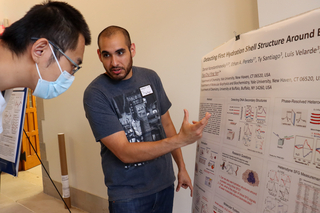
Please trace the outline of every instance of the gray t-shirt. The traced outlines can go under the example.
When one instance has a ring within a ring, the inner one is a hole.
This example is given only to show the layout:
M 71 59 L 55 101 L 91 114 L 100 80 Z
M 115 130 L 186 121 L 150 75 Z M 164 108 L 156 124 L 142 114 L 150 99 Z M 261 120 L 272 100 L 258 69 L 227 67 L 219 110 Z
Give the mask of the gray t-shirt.
M 129 80 L 115 81 L 111 80 L 106 74 L 102 74 L 92 81 L 84 93 L 84 108 L 91 127 L 96 140 L 99 141 L 103 138 L 120 131 L 124 131 L 130 143 L 136 142 L 155 141 L 163 139 L 166 137 L 161 121 L 161 116 L 167 112 L 171 106 L 171 104 L 165 93 L 160 79 L 154 71 L 144 68 L 132 67 L 133 75 Z M 109 200 L 130 199 L 149 195 L 157 192 L 173 184 L 175 179 L 172 164 L 171 154 L 169 153 L 158 158 L 147 162 L 139 162 L 131 164 L 126 164 L 122 162 L 101 142 L 101 148 L 102 166 L 105 177 L 105 183 L 108 187 Z

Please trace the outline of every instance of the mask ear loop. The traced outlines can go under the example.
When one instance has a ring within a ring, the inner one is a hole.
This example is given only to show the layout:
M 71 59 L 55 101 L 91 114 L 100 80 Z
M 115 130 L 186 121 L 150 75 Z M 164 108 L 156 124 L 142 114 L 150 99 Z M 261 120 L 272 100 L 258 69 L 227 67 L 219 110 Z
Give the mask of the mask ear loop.
M 35 63 L 38 74 L 40 78 L 41 80 L 42 78 L 40 74 L 39 69 L 37 63 Z
M 59 63 L 53 50 L 51 46 L 51 44 L 49 44 L 49 46 L 56 61 L 61 73 L 62 73 L 62 70 Z

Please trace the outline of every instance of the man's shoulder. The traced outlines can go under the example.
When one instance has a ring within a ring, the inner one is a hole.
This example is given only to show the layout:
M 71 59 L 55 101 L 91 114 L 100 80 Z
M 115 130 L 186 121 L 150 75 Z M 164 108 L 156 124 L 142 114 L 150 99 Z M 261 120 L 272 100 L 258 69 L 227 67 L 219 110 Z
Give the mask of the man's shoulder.
M 96 78 L 91 81 L 91 82 L 86 88 L 84 92 L 85 96 L 87 94 L 96 93 L 96 91 L 99 91 L 108 84 L 108 79 L 105 74 L 100 74 L 100 75 L 96 77 Z
M 147 68 L 143 67 L 133 66 L 133 72 L 135 72 L 139 75 L 143 75 L 158 76 L 158 75 L 154 70 Z
M 94 79 L 93 79 L 87 87 L 88 88 L 90 88 L 98 86 L 101 84 L 105 83 L 109 80 L 108 79 L 107 77 L 104 73 L 99 75 Z

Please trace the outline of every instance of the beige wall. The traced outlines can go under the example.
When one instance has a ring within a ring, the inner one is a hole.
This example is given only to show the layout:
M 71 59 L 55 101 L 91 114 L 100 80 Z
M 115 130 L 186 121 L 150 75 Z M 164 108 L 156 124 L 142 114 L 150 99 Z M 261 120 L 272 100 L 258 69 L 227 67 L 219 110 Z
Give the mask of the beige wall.
M 320 7 L 320 1 L 316 0 L 302 0 L 304 1 L 298 0 L 267 0 L 269 1 L 263 0 L 257 0 L 258 4 L 259 18 L 259 26 L 261 27 L 280 21 L 300 14 Z
M 108 25 L 119 25 L 127 28 L 131 34 L 132 40 L 136 45 L 137 53 L 134 59 L 134 64 L 154 69 L 158 73 L 162 80 L 167 93 L 174 106 L 169 110 L 175 126 L 179 130 L 183 115 L 183 109 L 187 108 L 190 112 L 190 121 L 198 119 L 198 112 L 200 92 L 200 69 L 202 56 L 226 41 L 234 37 L 234 32 L 240 34 L 258 28 L 258 22 L 257 5 L 256 0 L 233 0 L 227 1 L 213 0 L 189 1 L 183 0 L 142 0 L 128 1 L 110 0 L 100 1 L 96 0 L 86 1 L 69 0 L 67 1 L 81 11 L 85 17 L 91 29 L 93 41 L 91 46 L 87 47 L 85 53 L 83 67 L 76 75 L 75 82 L 67 92 L 57 98 L 50 100 L 44 100 L 43 140 L 46 148 L 46 155 L 53 180 L 60 182 L 60 169 L 57 136 L 60 132 L 65 133 L 70 183 L 70 187 L 102 197 L 107 197 L 102 174 L 100 154 L 100 145 L 94 139 L 88 123 L 85 117 L 82 102 L 83 93 L 87 85 L 98 75 L 104 71 L 96 55 L 96 38 L 100 31 Z M 7 17 L 11 23 L 21 17 L 33 4 L 41 1 L 12 0 L 8 1 L 0 0 L 0 20 Z M 191 212 L 191 199 L 188 191 L 183 190 L 175 196 L 174 213 Z M 195 145 L 182 148 L 188 170 L 192 180 L 194 174 Z

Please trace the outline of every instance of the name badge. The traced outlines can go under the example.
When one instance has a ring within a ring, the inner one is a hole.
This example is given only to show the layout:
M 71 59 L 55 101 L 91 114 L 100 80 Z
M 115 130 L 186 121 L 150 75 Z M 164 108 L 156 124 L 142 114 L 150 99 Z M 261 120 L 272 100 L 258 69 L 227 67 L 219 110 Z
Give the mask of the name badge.
M 141 87 L 140 90 L 141 93 L 143 97 L 153 93 L 153 91 L 150 85 L 146 85 L 148 86 Z

